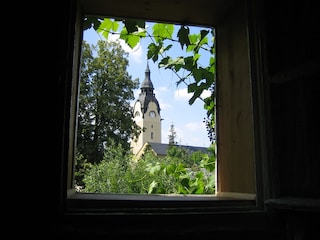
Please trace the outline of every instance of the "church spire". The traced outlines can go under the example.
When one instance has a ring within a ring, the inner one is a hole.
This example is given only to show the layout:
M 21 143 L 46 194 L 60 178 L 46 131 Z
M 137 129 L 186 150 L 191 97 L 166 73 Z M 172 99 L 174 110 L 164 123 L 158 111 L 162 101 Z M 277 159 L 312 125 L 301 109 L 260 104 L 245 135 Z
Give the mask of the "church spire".
M 142 81 L 141 89 L 147 89 L 152 90 L 154 89 L 153 84 L 150 77 L 150 71 L 148 62 L 147 61 L 147 66 L 145 72 L 145 78 L 143 82 Z
M 143 114 L 147 111 L 149 103 L 152 102 L 156 103 L 158 115 L 159 113 L 160 115 L 160 106 L 158 100 L 157 100 L 153 91 L 154 89 L 153 84 L 150 77 L 150 71 L 148 62 L 147 61 L 147 66 L 145 72 L 145 76 L 144 80 L 141 85 L 140 89 L 141 89 L 138 100 L 141 104 L 141 110 Z

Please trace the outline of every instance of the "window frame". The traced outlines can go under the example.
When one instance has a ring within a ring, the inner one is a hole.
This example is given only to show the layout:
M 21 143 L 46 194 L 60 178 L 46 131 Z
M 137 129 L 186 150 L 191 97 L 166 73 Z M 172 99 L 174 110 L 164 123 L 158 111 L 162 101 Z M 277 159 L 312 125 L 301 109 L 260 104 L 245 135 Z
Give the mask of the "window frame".
M 254 113 L 255 147 L 255 162 L 256 186 L 258 186 L 254 195 L 237 193 L 218 196 L 197 196 L 191 195 L 186 198 L 185 196 L 147 195 L 91 194 L 87 194 L 77 193 L 73 188 L 73 167 L 75 139 L 77 100 L 80 52 L 81 48 L 80 44 L 82 37 L 82 28 L 80 19 L 85 11 L 82 4 L 78 4 L 75 16 L 74 41 L 72 59 L 71 82 L 67 83 L 70 91 L 70 98 L 66 100 L 66 104 L 70 107 L 70 111 L 65 114 L 65 120 L 70 122 L 65 127 L 65 139 L 64 143 L 69 145 L 67 152 L 62 159 L 63 164 L 62 183 L 62 192 L 61 199 L 65 204 L 65 211 L 68 213 L 90 212 L 119 213 L 133 213 L 137 214 L 149 212 L 154 213 L 160 212 L 165 213 L 215 212 L 228 211 L 264 210 L 263 200 L 268 197 L 268 174 L 262 174 L 262 167 L 266 167 L 266 145 L 264 133 L 266 124 L 263 111 L 257 109 L 265 109 L 263 97 L 262 61 L 259 31 L 258 23 L 248 22 L 248 26 L 255 31 L 252 35 L 248 35 L 250 60 L 250 77 L 262 80 L 253 82 L 253 95 L 255 104 L 253 107 Z M 249 14 L 254 13 L 258 9 L 255 5 L 248 14 L 248 19 L 255 17 Z M 99 1 L 92 1 L 94 6 Z M 87 14 L 93 14 L 92 9 Z M 209 25 L 205 24 L 194 23 L 200 25 Z M 215 25 L 215 29 L 219 29 L 219 27 Z M 125 16 L 129 18 L 135 16 Z M 86 4 L 90 2 L 85 0 Z

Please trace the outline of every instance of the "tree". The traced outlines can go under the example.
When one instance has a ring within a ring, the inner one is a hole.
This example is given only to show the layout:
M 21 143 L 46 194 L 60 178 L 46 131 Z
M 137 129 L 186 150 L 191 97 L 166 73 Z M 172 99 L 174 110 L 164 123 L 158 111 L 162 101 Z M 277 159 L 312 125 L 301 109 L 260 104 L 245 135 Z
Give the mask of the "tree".
M 203 101 L 207 114 L 204 118 L 204 122 L 207 127 L 208 136 L 212 144 L 215 140 L 215 87 L 215 48 L 214 41 L 215 33 L 213 29 L 203 28 L 199 32 L 191 35 L 189 26 L 183 25 L 178 25 L 162 23 L 155 23 L 150 34 L 147 30 L 145 20 L 125 19 L 117 19 L 90 17 L 85 17 L 84 22 L 84 30 L 92 27 L 98 32 L 108 39 L 109 34 L 119 34 L 120 39 L 123 39 L 132 49 L 139 43 L 140 39 L 148 37 L 152 39 L 148 47 L 147 57 L 158 63 L 159 68 L 169 69 L 173 71 L 178 77 L 177 85 L 186 84 L 188 88 L 188 92 L 193 94 L 188 103 L 192 105 L 197 98 Z M 170 50 L 174 42 L 191 55 L 185 56 L 179 56 L 174 58 L 170 56 Z M 211 56 L 206 66 L 202 66 L 198 63 L 204 52 L 209 52 Z M 201 98 L 201 95 L 204 90 L 210 90 L 211 96 L 204 99 Z M 179 27 L 176 36 L 173 36 L 175 26 Z M 118 31 L 121 22 L 123 27 Z M 179 75 L 179 71 L 184 73 L 183 75 Z M 212 37 L 209 42 L 210 33 Z
M 121 144 L 126 151 L 130 149 L 129 139 L 134 135 L 138 134 L 140 130 L 132 119 L 132 110 L 129 102 L 134 99 L 134 95 L 133 90 L 138 88 L 140 82 L 136 79 L 133 81 L 126 70 L 128 63 L 127 57 L 128 53 L 123 50 L 118 42 L 111 42 L 99 40 L 96 45 L 90 45 L 84 41 L 82 47 L 81 71 L 78 118 L 77 145 L 77 150 L 86 159 L 91 163 L 96 163 L 101 161 L 103 157 L 104 148 L 110 144 L 110 138 Z
M 175 125 L 171 124 L 169 132 L 170 132 L 169 137 L 168 135 L 169 139 L 169 145 L 172 146 L 177 144 L 176 139 L 176 132 L 174 128 L 174 126 Z

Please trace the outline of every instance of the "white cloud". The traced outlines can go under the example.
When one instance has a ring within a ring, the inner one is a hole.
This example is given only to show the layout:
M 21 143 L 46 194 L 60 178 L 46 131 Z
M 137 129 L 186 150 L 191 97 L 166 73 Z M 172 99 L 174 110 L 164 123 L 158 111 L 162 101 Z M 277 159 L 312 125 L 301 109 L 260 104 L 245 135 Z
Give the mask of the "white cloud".
M 201 95 L 201 96 L 203 99 L 211 96 L 211 91 L 207 90 L 204 90 Z
M 187 88 L 183 88 L 181 89 L 177 89 L 174 93 L 174 98 L 177 100 L 182 100 L 184 101 L 189 99 L 190 97 L 191 99 L 192 94 L 191 94 L 187 92 Z
M 132 50 L 131 48 L 127 46 L 127 47 L 131 49 L 131 51 L 129 53 L 129 58 L 134 62 L 138 63 L 142 63 L 143 60 L 144 62 L 143 55 L 144 57 L 143 49 L 140 44 L 140 43 L 133 49 Z
M 120 39 L 118 34 L 112 34 L 108 36 L 108 41 L 115 41 L 119 42 L 121 46 L 124 50 L 125 51 L 129 53 L 129 57 L 133 62 L 140 63 L 142 62 L 142 56 L 144 55 L 142 45 L 141 47 L 140 41 L 133 49 L 128 46 L 125 42 L 124 40 Z
M 185 101 L 190 99 L 192 97 L 193 93 L 188 93 L 188 92 L 187 88 L 181 88 L 183 89 L 179 89 L 174 92 L 174 97 L 175 99 L 180 101 L 181 100 Z M 201 99 L 202 97 L 203 99 L 210 96 L 211 94 L 212 93 L 208 90 L 204 90 L 201 95 Z

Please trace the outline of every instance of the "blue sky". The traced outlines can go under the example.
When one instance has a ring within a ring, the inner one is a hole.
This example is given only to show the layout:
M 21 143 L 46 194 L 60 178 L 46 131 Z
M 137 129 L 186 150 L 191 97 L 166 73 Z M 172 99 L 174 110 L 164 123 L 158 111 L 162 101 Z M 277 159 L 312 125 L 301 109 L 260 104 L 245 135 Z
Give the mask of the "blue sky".
M 156 62 L 155 64 L 152 60 L 148 60 L 149 67 L 151 73 L 150 77 L 155 88 L 154 93 L 159 102 L 161 110 L 160 114 L 163 119 L 161 126 L 162 130 L 162 143 L 168 143 L 168 137 L 171 124 L 173 124 L 177 135 L 176 140 L 179 144 L 193 146 L 208 147 L 210 144 L 205 126 L 203 120 L 206 115 L 206 110 L 203 109 L 203 102 L 198 99 L 192 105 L 188 105 L 188 101 L 191 96 L 187 92 L 186 85 L 182 84 L 178 86 L 175 84 L 178 78 L 171 70 L 159 69 Z M 124 50 L 129 53 L 129 59 L 128 73 L 132 76 L 132 80 L 138 78 L 140 83 L 144 80 L 146 67 L 147 67 L 147 47 L 149 43 L 149 39 L 142 39 L 140 44 L 133 50 L 123 42 L 120 42 Z M 105 39 L 92 29 L 84 31 L 84 38 L 88 43 L 95 44 L 100 39 L 104 40 Z M 177 56 L 181 55 L 186 56 L 185 51 L 182 51 L 180 45 L 176 44 L 172 49 L 174 52 L 173 54 Z M 136 99 L 140 91 L 140 89 L 136 89 L 135 94 Z M 116 40 L 117 35 L 115 34 L 111 40 Z M 206 60 L 203 53 L 204 58 L 203 61 L 208 61 L 208 56 Z M 149 28 L 151 28 L 152 23 L 148 23 Z M 203 96 L 206 96 L 210 93 L 206 92 Z

